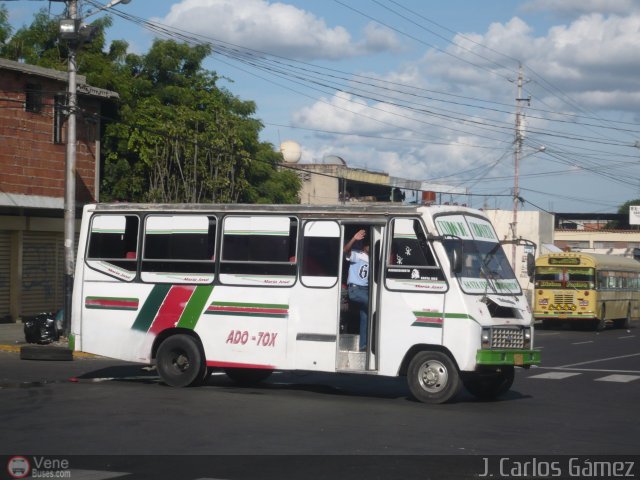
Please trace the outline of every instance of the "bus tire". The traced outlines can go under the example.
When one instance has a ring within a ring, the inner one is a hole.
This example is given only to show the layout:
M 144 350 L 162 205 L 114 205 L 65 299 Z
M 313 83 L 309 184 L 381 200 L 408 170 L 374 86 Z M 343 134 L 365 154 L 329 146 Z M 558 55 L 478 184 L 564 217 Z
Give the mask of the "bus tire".
M 603 303 L 601 310 L 601 314 L 599 319 L 596 319 L 595 323 L 595 327 L 596 331 L 603 331 L 606 327 L 606 308 L 604 304 Z
M 224 371 L 229 378 L 236 383 L 249 386 L 257 384 L 267 379 L 273 372 L 273 370 L 269 369 L 234 368 L 226 368 Z
M 512 386 L 515 377 L 514 366 L 504 366 L 494 371 L 488 372 L 475 372 L 467 375 L 464 379 L 464 385 L 469 393 L 481 400 L 492 400 L 506 393 Z
M 163 341 L 158 349 L 156 360 L 156 367 L 161 379 L 168 385 L 175 387 L 183 387 L 196 386 L 202 383 L 205 378 L 207 371 L 203 353 L 196 339 L 189 335 L 181 334 L 177 334 L 169 337 Z
M 439 404 L 447 402 L 456 396 L 460 387 L 460 377 L 456 365 L 447 354 L 435 351 L 420 351 L 410 361 L 407 372 L 407 382 L 412 395 L 418 401 L 429 404 Z
M 618 326 L 621 328 L 629 330 L 631 326 L 631 305 L 629 305 L 628 308 L 626 317 L 622 319 L 618 322 Z

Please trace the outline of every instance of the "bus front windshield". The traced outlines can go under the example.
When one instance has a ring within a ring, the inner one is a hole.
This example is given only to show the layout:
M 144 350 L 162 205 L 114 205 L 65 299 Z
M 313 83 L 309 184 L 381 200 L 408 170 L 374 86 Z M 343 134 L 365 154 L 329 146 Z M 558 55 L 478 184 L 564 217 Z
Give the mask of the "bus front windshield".
M 467 214 L 454 214 L 440 216 L 434 219 L 439 231 L 445 237 L 443 242 L 449 256 L 453 259 L 454 251 L 462 252 L 462 270 L 456 274 L 463 289 L 466 293 L 479 294 L 493 293 L 498 294 L 517 294 L 521 292 L 520 286 L 508 261 L 497 236 L 490 222 L 485 218 Z
M 445 239 L 445 246 L 451 256 L 455 242 L 462 243 L 463 258 L 461 271 L 456 275 L 462 284 L 463 290 L 469 293 L 520 293 L 520 288 L 514 273 L 500 243 L 473 240 Z
M 535 272 L 535 287 L 539 289 L 549 288 L 558 289 L 578 289 L 582 290 L 593 289 L 595 285 L 595 269 L 591 268 L 579 267 L 551 266 L 538 266 Z

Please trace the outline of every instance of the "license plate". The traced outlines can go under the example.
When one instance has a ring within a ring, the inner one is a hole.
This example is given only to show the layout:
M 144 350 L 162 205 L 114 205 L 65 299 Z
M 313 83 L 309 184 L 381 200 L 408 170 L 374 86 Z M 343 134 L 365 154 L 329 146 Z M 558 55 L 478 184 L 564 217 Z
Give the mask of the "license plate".
M 520 366 L 524 365 L 524 358 L 523 354 L 514 354 L 514 365 Z

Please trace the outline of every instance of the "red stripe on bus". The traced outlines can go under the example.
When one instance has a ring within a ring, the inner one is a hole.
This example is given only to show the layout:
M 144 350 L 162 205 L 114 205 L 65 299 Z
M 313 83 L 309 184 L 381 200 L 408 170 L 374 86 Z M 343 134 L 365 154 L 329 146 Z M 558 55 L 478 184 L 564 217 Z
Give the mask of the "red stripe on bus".
M 196 287 L 197 286 L 172 286 L 159 309 L 157 314 L 152 324 L 149 329 L 149 333 L 157 334 L 166 329 L 176 327 L 181 315 L 184 310 Z
M 426 323 L 439 324 L 443 324 L 444 320 L 442 317 L 438 318 L 432 317 L 434 318 L 426 318 L 416 317 L 415 323 Z

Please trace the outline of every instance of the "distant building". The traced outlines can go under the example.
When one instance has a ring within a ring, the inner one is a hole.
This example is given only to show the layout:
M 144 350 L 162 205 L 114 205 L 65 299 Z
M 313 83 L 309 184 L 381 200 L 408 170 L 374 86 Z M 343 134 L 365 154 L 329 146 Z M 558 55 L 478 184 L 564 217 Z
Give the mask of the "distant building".
M 555 223 L 554 242 L 556 246 L 563 250 L 580 251 L 633 257 L 635 252 L 640 248 L 640 227 L 636 225 L 629 225 L 629 216 L 625 214 L 611 214 L 601 213 L 597 214 L 583 213 L 557 213 Z
M 0 174 L 0 319 L 16 321 L 19 317 L 61 307 L 62 303 L 64 204 L 65 181 L 67 73 L 0 58 Z M 78 89 L 76 195 L 77 206 L 98 200 L 101 116 L 103 104 L 117 98 L 116 93 L 87 85 L 85 77 L 78 75 Z
M 297 164 L 296 168 L 302 184 L 299 196 L 301 204 L 338 204 L 348 202 L 408 202 L 412 200 L 406 196 L 410 192 L 415 192 L 423 194 L 418 198 L 418 203 L 435 203 L 437 194 L 463 194 L 467 191 L 463 188 L 431 183 L 391 176 L 387 173 L 348 167 L 344 160 L 336 156 L 328 156 L 330 163 L 319 163 Z

